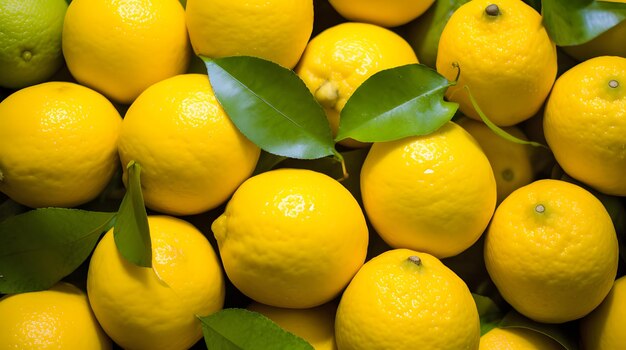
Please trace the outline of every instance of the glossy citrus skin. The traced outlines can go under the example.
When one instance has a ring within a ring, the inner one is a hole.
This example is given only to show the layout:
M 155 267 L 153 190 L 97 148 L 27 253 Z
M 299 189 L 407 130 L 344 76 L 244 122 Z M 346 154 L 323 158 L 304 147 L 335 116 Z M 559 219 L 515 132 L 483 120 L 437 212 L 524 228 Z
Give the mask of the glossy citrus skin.
M 0 86 L 12 89 L 17 89 L 44 82 L 52 76 L 63 64 L 63 58 L 61 48 L 61 35 L 67 4 L 64 0 L 6 0 L 0 3 L 0 78 Z
M 474 301 L 465 283 L 455 274 L 436 258 L 428 254 L 405 249 L 395 249 L 383 253 L 364 264 L 342 295 L 336 315 L 335 331 L 338 350 L 419 349 L 478 349 L 480 333 L 478 314 Z
M 60 282 L 47 290 L 9 295 L 0 298 L 0 343 L 3 349 L 56 349 L 79 350 L 87 349 L 102 350 L 111 349 L 111 342 L 101 328 L 93 314 L 86 295 L 83 291 L 71 284 Z
M 626 196 L 626 183 L 623 178 L 626 171 L 626 140 L 623 136 L 626 132 L 626 58 L 611 56 L 601 56 L 586 61 L 575 66 L 559 77 L 546 104 L 543 125 L 545 137 L 557 161 L 567 174 L 603 193 L 620 196 Z
M 456 255 L 471 246 L 485 230 L 496 205 L 496 182 L 488 159 L 478 144 L 468 133 L 455 123 L 449 122 L 433 133 L 425 136 L 410 137 L 390 142 L 374 143 L 367 156 L 361 170 L 361 189 L 365 211 L 378 234 L 391 246 L 397 248 L 408 248 L 429 253 L 440 258 Z
M 486 234 L 484 252 L 486 266 L 490 276 L 501 294 L 517 311 L 534 320 L 546 323 L 561 323 L 581 318 L 598 306 L 608 293 L 616 276 L 618 260 L 618 249 L 616 233 L 609 215 L 601 202 L 588 191 L 576 185 L 560 180 L 543 179 L 534 182 L 515 191 L 500 204 L 496 211 Z
M 102 95 L 86 87 L 66 82 L 48 82 L 18 90 L 0 103 L 0 190 L 17 202 L 30 207 L 72 207 L 88 202 L 101 193 L 117 169 L 118 161 L 116 147 L 122 119 L 112 104 Z
M 335 316 L 337 305 L 332 302 L 316 307 L 304 309 L 298 309 L 280 308 L 254 302 L 246 308 L 249 310 L 261 313 L 276 323 L 284 329 L 302 338 L 314 347 L 315 350 L 337 350 L 335 339 L 334 328 Z
M 624 308 L 626 301 L 626 277 L 622 276 L 615 281 L 611 290 L 607 296 L 597 308 L 591 313 L 581 320 L 580 326 L 582 343 L 585 350 L 589 349 L 604 350 L 617 349 L 626 343 L 626 334 L 623 330 L 623 326 L 626 319 L 626 308 Z
M 499 126 L 511 126 L 535 115 L 548 95 L 556 77 L 557 69 L 556 48 L 543 26 L 540 14 L 522 1 L 514 0 L 480 0 L 467 2 L 455 11 L 445 26 L 440 38 L 436 63 L 437 71 L 450 80 L 455 80 L 459 76 L 458 83 L 446 90 L 447 99 L 460 103 L 460 110 L 467 116 L 479 120 L 479 116 L 472 105 L 465 87 L 467 84 L 481 109 L 489 119 Z M 493 4 L 498 6 L 500 14 L 496 16 L 486 15 L 486 8 Z
M 150 87 L 138 97 L 126 113 L 120 134 L 119 153 L 124 170 L 132 159 L 141 165 L 141 179 L 144 201 L 149 208 L 164 213 L 176 215 L 187 215 L 200 213 L 216 207 L 226 201 L 235 190 L 253 171 L 261 150 L 239 132 L 217 101 L 206 75 L 196 74 L 183 74 L 164 80 Z
M 183 220 L 167 216 L 148 216 L 152 248 L 152 268 L 140 267 L 129 262 L 120 255 L 115 244 L 112 230 L 106 233 L 97 246 L 90 261 L 87 277 L 87 290 L 94 313 L 105 331 L 120 347 L 134 349 L 187 349 L 202 338 L 201 324 L 196 315 L 205 316 L 222 309 L 225 295 L 224 280 L 217 255 L 205 236 L 192 225 Z
M 212 58 L 228 56 L 254 56 L 269 60 L 290 69 L 296 65 L 311 35 L 313 27 L 313 0 L 263 0 L 241 1 L 219 0 L 188 0 L 186 6 L 186 18 L 190 39 L 196 54 Z
M 279 169 L 259 174 L 245 181 L 237 190 L 229 201 L 224 213 L 213 222 L 211 227 L 219 246 L 223 266 L 231 282 L 241 291 L 255 301 L 278 307 L 297 308 L 309 308 L 328 302 L 339 294 L 364 262 L 368 243 L 368 231 L 364 216 L 359 205 L 350 192 L 334 179 L 321 173 L 303 169 Z
M 94 88 L 116 102 L 129 104 L 147 87 L 163 79 L 185 72 L 189 63 L 191 48 L 189 44 L 183 6 L 176 0 L 128 0 L 73 0 L 67 10 L 63 28 L 62 48 L 67 65 L 73 77 L 82 84 Z
M 328 28 L 313 38 L 309 42 L 295 71 L 318 101 L 324 108 L 334 134 L 336 134 L 339 123 L 339 114 L 354 91 L 370 76 L 382 70 L 408 64 L 419 63 L 410 45 L 400 36 L 388 29 L 372 24 L 349 22 Z M 340 142 L 345 145 L 354 147 L 364 145 L 351 140 Z
M 334 9 L 344 17 L 352 21 L 371 23 L 386 27 L 395 27 L 406 23 L 418 17 L 428 9 L 434 2 L 434 0 L 420 0 L 416 1 L 408 0 L 367 0 L 358 2 L 347 0 L 329 0 Z
M 563 346 L 551 338 L 543 334 L 533 330 L 525 328 L 494 328 L 480 337 L 480 350 L 562 350 Z

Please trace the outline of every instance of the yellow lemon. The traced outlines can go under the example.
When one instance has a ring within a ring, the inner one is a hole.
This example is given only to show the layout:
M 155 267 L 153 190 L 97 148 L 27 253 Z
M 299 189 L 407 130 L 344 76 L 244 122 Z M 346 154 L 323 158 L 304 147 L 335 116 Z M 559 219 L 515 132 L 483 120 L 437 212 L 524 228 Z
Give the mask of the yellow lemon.
M 498 203 L 516 189 L 533 181 L 534 177 L 531 159 L 531 150 L 528 145 L 524 145 L 509 141 L 498 135 L 494 132 L 484 123 L 468 118 L 462 118 L 457 122 L 461 126 L 475 138 L 488 158 L 494 173 L 496 181 L 497 197 Z M 518 126 L 510 126 L 508 127 L 503 127 L 504 131 L 519 139 L 528 140 L 523 131 Z
M 272 306 L 290 308 L 309 308 L 323 304 L 338 296 L 365 260 L 368 242 L 368 229 L 360 206 L 350 192 L 334 179 L 322 173 L 304 169 L 279 169 L 259 174 L 246 180 L 235 192 L 226 207 L 225 212 L 214 221 L 211 227 L 217 241 L 225 271 L 232 283 L 247 296 L 258 302 Z
M 44 82 L 63 66 L 63 60 L 61 45 L 61 36 L 64 18 L 67 8 L 67 3 L 63 0 L 2 0 L 0 4 L 0 78 L 0 87 L 16 89 Z
M 100 350 L 111 349 L 111 342 L 102 330 L 91 310 L 87 296 L 84 292 L 73 285 L 63 282 L 59 282 L 48 290 L 8 295 L 0 298 L 0 348 L 5 349 L 55 349 L 80 350 L 87 349 Z
M 626 57 L 626 46 L 624 43 L 624 38 L 626 38 L 626 21 L 623 21 L 588 42 L 574 46 L 566 46 L 562 47 L 566 53 L 572 56 L 582 62 L 593 57 L 608 55 Z M 626 0 L 602 0 L 600 1 L 626 3 Z
M 358 2 L 347 0 L 329 0 L 334 9 L 344 17 L 352 21 L 371 23 L 387 27 L 396 27 L 407 23 L 423 14 L 434 2 L 434 0 L 420 0 L 416 1 L 404 0 L 367 0 Z
M 486 235 L 484 253 L 486 266 L 489 274 L 504 299 L 522 314 L 538 322 L 551 323 L 561 323 L 581 318 L 596 308 L 609 292 L 616 276 L 618 260 L 618 246 L 616 233 L 609 215 L 600 201 L 589 192 L 581 187 L 561 180 L 542 179 L 517 189 L 498 206 Z
M 30 207 L 72 207 L 88 202 L 100 194 L 112 177 L 117 168 L 118 158 L 116 148 L 122 118 L 112 104 L 102 95 L 84 86 L 67 82 L 48 82 L 18 90 L 0 103 L 0 190 L 17 202 Z
M 349 22 L 336 25 L 325 30 L 314 37 L 308 44 L 300 61 L 294 70 L 304 82 L 316 99 L 324 108 L 334 134 L 338 131 L 340 113 L 347 101 L 356 89 L 368 78 L 381 70 L 419 62 L 411 47 L 402 37 L 388 29 L 372 24 Z M 362 146 L 363 144 L 348 140 L 340 143 L 349 146 Z
M 178 0 L 162 0 L 158 1 L 146 0 L 73 0 L 67 10 L 63 29 L 62 46 L 64 56 L 69 70 L 79 83 L 91 87 L 118 103 L 129 104 L 147 87 L 161 80 L 186 71 L 191 53 L 187 32 L 183 7 Z
M 313 0 L 262 0 L 240 1 L 218 0 L 188 0 L 186 6 L 186 20 L 191 43 L 196 54 L 214 58 L 228 56 L 254 56 L 269 60 L 290 69 L 296 65 L 311 35 L 313 27 Z
M 261 313 L 286 330 L 302 338 L 311 344 L 315 350 L 337 350 L 334 332 L 335 315 L 337 307 L 334 303 L 329 303 L 316 307 L 304 309 L 292 309 L 275 307 L 255 302 L 246 307 L 249 310 Z
M 225 298 L 225 285 L 219 260 L 214 250 L 204 235 L 188 222 L 170 216 L 148 216 L 152 249 L 152 269 L 134 265 L 121 256 L 115 244 L 113 229 L 106 233 L 94 250 L 87 275 L 87 292 L 95 315 L 105 331 L 117 344 L 126 349 L 172 350 L 189 348 L 202 338 L 201 324 L 197 316 L 206 316 L 221 309 Z
M 626 318 L 626 281 L 626 277 L 622 276 L 615 281 L 611 290 L 607 296 L 597 308 L 591 313 L 581 320 L 580 325 L 580 330 L 581 338 L 584 350 L 608 350 L 619 349 L 626 344 L 626 334 L 623 329 Z
M 226 201 L 235 190 L 253 172 L 261 150 L 239 132 L 221 107 L 214 94 L 206 74 L 183 74 L 159 82 L 146 89 L 129 108 L 123 121 L 120 133 L 119 152 L 123 167 L 133 159 L 142 166 L 141 177 L 142 189 L 146 206 L 159 212 L 175 215 L 187 215 L 200 213 L 216 207 Z
M 533 330 L 525 328 L 494 328 L 481 336 L 479 350 L 562 350 L 563 346 L 551 338 L 543 334 Z
M 459 78 L 457 84 L 447 89 L 446 94 L 447 99 L 460 103 L 460 110 L 466 115 L 475 119 L 480 118 L 472 105 L 464 86 L 468 86 L 481 109 L 491 121 L 500 126 L 510 126 L 532 117 L 540 108 L 546 99 L 555 80 L 557 72 L 557 60 L 555 44 L 551 40 L 542 24 L 542 16 L 523 1 L 515 0 L 475 0 L 464 4 L 455 11 L 445 26 L 440 38 L 436 62 L 437 71 L 450 80 Z
M 362 198 L 366 213 L 376 231 L 393 248 L 408 248 L 429 253 L 441 258 L 457 255 L 478 240 L 488 224 L 496 205 L 496 181 L 488 159 L 472 136 L 455 123 L 449 122 L 430 135 L 409 137 L 395 141 L 373 144 L 365 160 L 360 174 Z
M 626 58 L 611 56 L 601 56 L 586 61 L 575 66 L 559 77 L 547 102 L 544 114 L 543 127 L 547 142 L 559 164 L 567 174 L 603 193 L 620 196 L 626 196 L 626 182 L 623 177 L 626 172 L 626 140 L 624 136 L 626 132 Z
M 463 281 L 436 258 L 428 254 L 405 249 L 395 249 L 383 253 L 364 264 L 343 293 L 337 310 L 335 332 L 338 348 L 342 350 L 419 349 L 478 349 L 480 334 L 479 319 L 476 306 L 469 290 Z

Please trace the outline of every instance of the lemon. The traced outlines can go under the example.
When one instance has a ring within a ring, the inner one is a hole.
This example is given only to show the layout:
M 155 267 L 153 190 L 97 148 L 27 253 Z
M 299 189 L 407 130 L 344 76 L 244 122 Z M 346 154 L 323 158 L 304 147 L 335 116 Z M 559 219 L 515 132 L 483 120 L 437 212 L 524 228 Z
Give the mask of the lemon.
M 487 226 L 495 208 L 496 202 L 496 181 L 488 159 L 472 136 L 454 122 L 449 122 L 430 135 L 410 137 L 394 141 L 373 144 L 364 162 L 360 176 L 362 197 L 366 214 L 376 231 L 391 247 L 412 249 L 429 253 L 441 258 L 457 255 L 476 242 Z
M 439 42 L 436 63 L 437 71 L 450 80 L 455 80 L 459 76 L 458 83 L 446 90 L 446 96 L 449 100 L 460 103 L 460 111 L 471 118 L 480 119 L 465 91 L 467 85 L 481 109 L 490 120 L 500 126 L 510 126 L 532 117 L 540 108 L 546 99 L 555 80 L 557 72 L 556 46 L 551 40 L 542 24 L 542 16 L 521 0 L 475 0 L 464 4 L 453 13 L 443 29 Z
M 61 47 L 61 36 L 64 18 L 67 8 L 67 3 L 63 0 L 2 0 L 0 6 L 0 87 L 17 89 L 44 82 L 52 76 L 63 64 L 63 59 Z
M 229 56 L 253 56 L 272 61 L 290 69 L 296 65 L 311 35 L 313 28 L 313 0 L 262 0 L 240 1 L 218 0 L 188 0 L 186 6 L 186 19 L 190 40 L 196 54 L 214 58 Z
M 562 350 L 563 346 L 551 338 L 543 334 L 533 330 L 525 328 L 514 328 L 494 328 L 480 337 L 480 350 Z
M 87 349 L 100 350 L 111 349 L 111 342 L 101 328 L 93 314 L 86 294 L 75 286 L 64 282 L 60 282 L 47 290 L 9 295 L 0 298 L 0 342 L 2 349 L 55 349 L 80 350 Z
M 582 343 L 585 349 L 603 350 L 618 349 L 626 344 L 626 335 L 623 330 L 623 326 L 626 319 L 626 308 L 624 308 L 626 301 L 626 277 L 622 276 L 615 281 L 608 295 L 595 310 L 580 321 L 580 331 Z
M 348 0 L 329 0 L 334 9 L 344 17 L 352 21 L 371 23 L 386 27 L 396 27 L 407 23 L 423 14 L 434 2 L 434 0 L 420 0 L 416 1 L 398 0 L 368 0 L 355 2 Z
M 334 333 L 334 323 L 337 306 L 332 302 L 316 307 L 304 309 L 292 309 L 275 307 L 255 302 L 252 302 L 246 309 L 261 313 L 286 330 L 302 338 L 314 347 L 315 350 L 337 350 Z
M 626 140 L 623 136 L 626 132 L 626 58 L 611 56 L 602 56 L 590 59 L 573 67 L 558 78 L 547 102 L 544 114 L 543 127 L 546 140 L 558 163 L 567 174 L 599 191 L 611 195 L 626 196 L 626 183 L 623 176 L 626 172 Z
M 300 61 L 294 70 L 304 82 L 317 101 L 321 104 L 325 111 L 334 136 L 337 132 L 340 113 L 347 101 L 356 89 L 369 77 L 382 70 L 408 64 L 419 63 L 410 45 L 402 37 L 388 29 L 372 24 L 349 22 L 333 26 L 316 35 L 308 44 Z M 339 141 L 343 145 L 354 147 L 365 145 L 350 139 Z
M 18 90 L 0 103 L 0 190 L 17 202 L 30 207 L 72 207 L 88 202 L 100 194 L 112 177 L 118 165 L 117 142 L 122 119 L 111 103 L 102 95 L 84 86 L 67 82 L 47 82 Z
M 609 215 L 600 201 L 589 192 L 581 187 L 561 180 L 542 179 L 517 189 L 498 206 L 486 235 L 484 253 L 486 266 L 489 274 L 504 299 L 522 314 L 538 322 L 551 323 L 561 323 L 581 318 L 596 308 L 609 292 L 616 276 L 618 260 L 618 247 L 616 233 Z
M 147 87 L 161 80 L 185 72 L 189 63 L 191 52 L 187 33 L 184 10 L 179 0 L 162 0 L 158 1 L 144 0 L 73 0 L 67 10 L 63 29 L 62 44 L 63 53 L 69 70 L 78 82 L 99 91 L 116 102 L 128 105 Z
M 327 175 L 310 170 L 285 168 L 262 173 L 248 179 L 237 189 L 228 203 L 224 212 L 213 222 L 211 227 L 218 244 L 224 268 L 231 282 L 242 292 L 255 301 L 272 306 L 288 308 L 309 308 L 323 304 L 338 296 L 365 260 L 368 242 L 368 230 L 362 210 L 352 194 L 337 181 Z
M 91 258 L 87 275 L 87 290 L 90 302 L 96 317 L 107 334 L 122 348 L 131 349 L 169 350 L 188 349 L 202 337 L 201 323 L 196 316 L 205 316 L 222 309 L 225 296 L 225 284 L 217 255 L 204 235 L 190 223 L 170 216 L 148 216 L 152 246 L 152 268 L 139 267 L 125 260 L 119 253 L 115 245 L 113 229 L 106 233 L 96 247 Z
M 473 136 L 479 144 L 487 157 L 493 170 L 496 179 L 497 201 L 499 203 L 507 196 L 516 189 L 533 181 L 534 177 L 531 159 L 531 151 L 528 145 L 519 144 L 505 139 L 494 132 L 484 123 L 468 118 L 462 118 L 457 123 Z M 518 139 L 527 140 L 527 138 L 523 131 L 517 126 L 511 126 L 507 127 L 502 127 L 504 131 Z
M 142 190 L 146 206 L 158 212 L 175 215 L 186 215 L 197 214 L 214 208 L 226 201 L 235 190 L 253 172 L 261 150 L 239 132 L 223 110 L 216 98 L 206 75 L 198 74 L 183 74 L 163 80 L 149 87 L 135 100 L 126 113 L 120 133 L 119 152 L 123 167 L 133 159 L 142 166 L 141 176 Z
M 479 344 L 480 330 L 477 308 L 469 290 L 463 281 L 436 258 L 431 255 L 406 249 L 395 249 L 383 253 L 365 263 L 342 294 L 336 315 L 335 332 L 338 348 L 342 350 L 419 349 L 478 349 Z

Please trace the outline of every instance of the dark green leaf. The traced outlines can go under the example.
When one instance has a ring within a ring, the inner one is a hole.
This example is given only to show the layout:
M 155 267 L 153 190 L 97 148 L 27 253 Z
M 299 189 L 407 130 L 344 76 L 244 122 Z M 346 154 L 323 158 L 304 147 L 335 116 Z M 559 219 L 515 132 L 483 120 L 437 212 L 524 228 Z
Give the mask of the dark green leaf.
M 321 158 L 335 153 L 331 130 L 323 109 L 315 100 L 302 80 L 292 71 L 272 62 L 259 58 L 243 56 L 236 56 L 216 59 L 203 58 L 206 64 L 210 81 L 216 96 L 222 106 L 233 122 L 244 135 L 262 149 L 273 154 L 294 158 L 307 159 Z
M 10 199 L 5 200 L 0 202 L 0 222 L 8 218 L 25 212 L 30 209 Z
M 120 205 L 114 230 L 114 239 L 118 250 L 123 257 L 136 265 L 146 267 L 151 267 L 152 256 L 150 235 L 146 210 L 141 190 L 140 176 L 141 166 L 132 160 L 127 166 L 128 179 L 127 182 L 127 190 Z
M 269 319 L 261 314 L 244 309 L 236 309 L 224 309 L 209 316 L 199 317 L 201 322 L 205 341 L 208 349 L 233 350 L 313 350 L 314 348 L 303 339 L 293 334 L 286 331 Z
M 0 293 L 17 293 L 47 289 L 72 272 L 85 261 L 94 248 L 101 234 L 111 228 L 115 213 L 93 212 L 74 209 L 52 208 L 43 208 L 29 211 L 25 213 L 10 217 L 0 223 Z
M 527 318 L 524 316 L 513 310 L 506 314 L 498 326 L 504 328 L 511 328 L 516 327 L 530 329 L 541 333 L 553 339 L 563 346 L 567 350 L 578 350 L 578 330 L 575 322 L 562 324 L 549 324 L 536 322 Z
M 481 335 L 483 335 L 493 328 L 497 327 L 503 317 L 503 314 L 499 307 L 488 297 L 472 293 L 474 299 L 479 313 L 481 330 Z
M 268 152 L 262 151 L 258 160 L 255 168 L 252 175 L 256 175 L 273 169 L 277 166 L 282 162 L 288 158 L 283 156 L 279 156 Z
M 543 22 L 549 35 L 558 46 L 563 46 L 578 45 L 586 42 L 596 37 L 625 19 L 626 19 L 626 3 L 611 2 L 588 0 L 542 0 L 542 8 Z
M 532 7 L 538 12 L 541 12 L 541 0 L 525 0 L 523 1 Z
M 458 104 L 445 101 L 443 97 L 447 88 L 453 84 L 434 70 L 422 64 L 410 64 L 381 71 L 368 78 L 351 96 L 342 110 L 338 132 L 336 140 L 351 138 L 364 142 L 377 142 L 394 140 L 409 136 L 429 134 L 450 120 L 458 109 Z

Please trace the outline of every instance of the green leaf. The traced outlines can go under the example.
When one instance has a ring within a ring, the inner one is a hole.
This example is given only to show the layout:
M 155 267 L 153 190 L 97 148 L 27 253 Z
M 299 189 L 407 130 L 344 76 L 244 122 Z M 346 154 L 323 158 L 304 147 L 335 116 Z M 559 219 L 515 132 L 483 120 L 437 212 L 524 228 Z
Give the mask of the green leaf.
M 127 166 L 128 177 L 126 193 L 120 205 L 114 230 L 114 239 L 118 250 L 123 257 L 136 265 L 144 267 L 151 267 L 152 254 L 149 228 L 146 210 L 141 190 L 140 175 L 141 165 L 131 160 Z
M 48 289 L 63 278 L 71 273 L 82 264 L 93 250 L 101 234 L 111 228 L 115 213 L 93 212 L 75 209 L 53 208 L 43 208 L 29 211 L 25 213 L 10 217 L 0 223 L 0 293 L 17 293 Z
M 0 202 L 0 222 L 8 218 L 25 212 L 29 210 L 29 208 L 22 205 L 10 199 L 5 200 Z
M 525 0 L 523 1 L 532 7 L 538 12 L 541 12 L 541 0 Z
M 215 59 L 201 57 L 205 62 L 212 87 L 219 102 L 238 129 L 250 140 L 265 151 L 281 156 L 304 159 L 315 159 L 335 154 L 331 130 L 323 109 L 316 101 L 302 80 L 292 71 L 272 62 L 259 58 L 244 56 L 235 56 Z
M 516 327 L 530 329 L 541 333 L 555 340 L 567 350 L 578 350 L 578 331 L 577 324 L 574 322 L 562 324 L 552 324 L 540 323 L 529 319 L 513 310 L 506 314 L 498 326 L 504 328 L 511 328 Z
M 373 75 L 357 88 L 344 107 L 341 112 L 340 122 L 336 140 L 351 138 L 364 142 L 378 142 L 394 140 L 409 136 L 429 134 L 450 120 L 458 109 L 458 104 L 444 100 L 444 94 L 447 88 L 453 84 L 434 70 L 422 64 L 410 64 L 381 71 Z
M 503 314 L 499 307 L 495 303 L 495 302 L 488 297 L 472 293 L 472 297 L 474 298 L 478 311 L 480 319 L 481 335 L 483 335 L 492 329 L 498 326 L 503 317 Z
M 551 39 L 559 46 L 579 45 L 592 39 L 626 19 L 626 3 L 586 0 L 542 0 L 542 9 L 543 23 Z
M 201 322 L 205 341 L 208 349 L 233 350 L 314 350 L 312 346 L 300 337 L 286 331 L 262 314 L 244 309 L 233 309 L 224 309 L 209 316 L 199 317 Z

